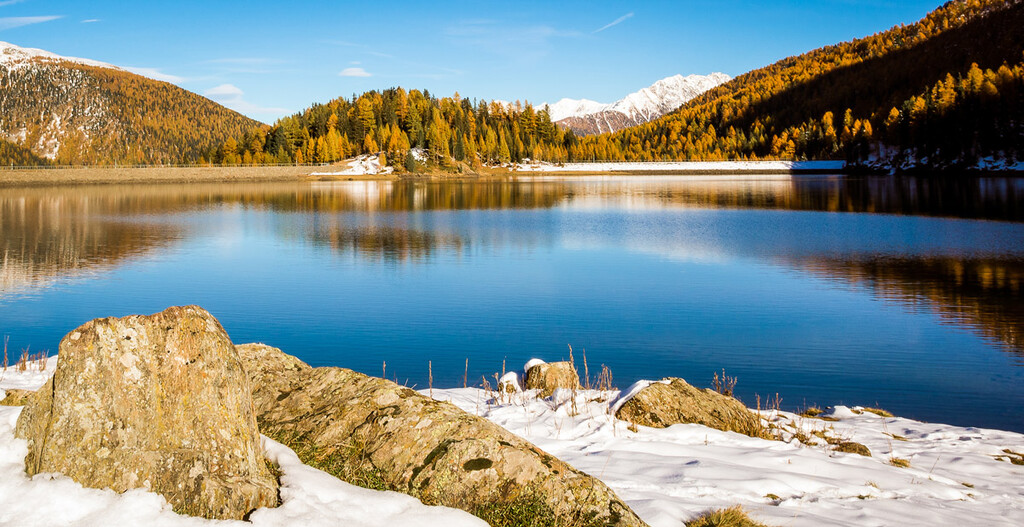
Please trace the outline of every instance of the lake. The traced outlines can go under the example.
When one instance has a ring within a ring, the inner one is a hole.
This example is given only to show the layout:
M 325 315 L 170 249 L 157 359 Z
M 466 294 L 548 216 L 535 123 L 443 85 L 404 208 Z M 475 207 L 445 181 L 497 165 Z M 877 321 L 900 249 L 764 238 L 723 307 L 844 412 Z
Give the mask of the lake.
M 607 364 L 621 389 L 638 379 L 678 376 L 707 387 L 716 371 L 738 378 L 737 395 L 749 406 L 779 396 L 785 409 L 842 404 L 876 406 L 913 419 L 1024 431 L 1024 180 L 1008 178 L 939 179 L 829 176 L 700 177 L 694 176 L 573 177 L 516 178 L 494 181 L 359 181 L 27 188 L 0 188 L 0 335 L 8 336 L 11 356 L 25 348 L 55 352 L 63 335 L 91 318 L 157 312 L 170 305 L 199 304 L 217 316 L 236 343 L 264 341 L 317 366 L 332 365 L 382 375 L 413 387 L 427 388 L 429 362 L 435 388 L 475 384 L 503 369 L 519 369 L 532 356 L 552 361 L 569 357 L 569 345 L 582 374 L 584 353 L 592 379 Z

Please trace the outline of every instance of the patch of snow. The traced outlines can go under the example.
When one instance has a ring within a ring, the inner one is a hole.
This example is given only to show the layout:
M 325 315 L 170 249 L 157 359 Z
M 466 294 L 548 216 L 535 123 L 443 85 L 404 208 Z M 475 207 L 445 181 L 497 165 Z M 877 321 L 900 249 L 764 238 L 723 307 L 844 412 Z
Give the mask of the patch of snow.
M 543 360 L 538 358 L 533 358 L 526 362 L 523 368 L 523 373 L 527 372 L 535 366 L 547 363 Z
M 534 161 L 526 164 L 513 166 L 513 170 L 519 172 L 579 172 L 594 173 L 617 172 L 738 172 L 779 171 L 840 171 L 846 167 L 845 161 L 726 161 L 706 162 L 692 161 L 670 162 L 620 162 L 570 163 L 558 164 Z
M 265 437 L 261 438 L 265 456 L 282 470 L 280 493 L 282 504 L 275 508 L 262 508 L 253 512 L 248 521 L 216 521 L 176 514 L 162 496 L 140 489 L 119 494 L 113 491 L 87 488 L 60 474 L 40 474 L 30 478 L 25 473 L 24 459 L 28 451 L 27 442 L 14 437 L 13 431 L 23 407 L 0 407 L 0 525 L 15 525 L 22 527 L 66 525 L 87 526 L 124 526 L 199 527 L 204 526 L 247 527 L 329 526 L 374 527 L 407 526 L 486 527 L 487 523 L 463 511 L 444 507 L 426 506 L 413 497 L 401 493 L 370 490 L 346 483 L 326 473 L 303 464 L 291 449 Z M 0 384 L 2 388 L 38 389 L 52 373 L 57 361 L 55 357 L 50 359 L 45 372 L 17 372 L 9 368 Z
M 503 390 L 507 387 L 505 386 L 511 387 L 513 392 L 519 392 L 523 390 L 523 386 L 520 380 L 520 375 L 516 372 L 507 372 L 498 380 L 498 389 Z
M 707 510 L 741 505 L 756 519 L 767 524 L 799 527 L 881 525 L 921 526 L 942 525 L 1024 525 L 1024 468 L 996 458 L 1006 449 L 1024 453 L 1024 435 L 1010 432 L 921 422 L 900 418 L 883 418 L 866 412 L 858 415 L 846 407 L 836 407 L 827 415 L 839 421 L 804 418 L 788 412 L 762 412 L 764 422 L 781 427 L 786 442 L 758 439 L 693 424 L 679 424 L 661 430 L 641 426 L 633 433 L 628 423 L 614 418 L 612 407 L 632 390 L 621 392 L 577 391 L 573 402 L 571 392 L 540 400 L 535 393 L 504 394 L 494 401 L 477 388 L 434 390 L 434 399 L 450 401 L 469 413 L 480 415 L 530 441 L 547 452 L 604 481 L 652 527 L 677 527 Z M 874 458 L 838 452 L 822 440 L 808 447 L 793 438 L 797 431 L 812 437 L 815 431 L 868 446 Z M 891 457 L 909 460 L 910 468 L 899 468 L 890 464 Z
M 310 175 L 316 176 L 327 176 L 392 174 L 394 168 L 390 166 L 381 166 L 379 156 L 375 155 L 365 154 L 341 162 L 346 168 L 339 171 L 325 172 L 315 172 Z
M 12 70 L 17 70 L 30 64 L 37 61 L 66 61 L 85 65 L 122 70 L 122 68 L 106 63 L 89 59 L 62 56 L 44 50 L 33 48 L 23 48 L 7 42 L 0 41 L 0 64 L 7 67 Z

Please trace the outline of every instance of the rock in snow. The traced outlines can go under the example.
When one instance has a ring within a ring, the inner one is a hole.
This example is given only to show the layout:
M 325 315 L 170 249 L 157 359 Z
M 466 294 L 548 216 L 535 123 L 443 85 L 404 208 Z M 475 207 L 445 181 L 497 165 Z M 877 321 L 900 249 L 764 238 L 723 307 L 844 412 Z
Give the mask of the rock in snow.
M 261 432 L 295 449 L 305 461 L 326 466 L 343 479 L 408 493 L 427 503 L 464 509 L 486 518 L 530 510 L 530 514 L 547 513 L 560 524 L 595 524 L 615 526 L 647 525 L 602 482 L 570 466 L 501 427 L 444 402 L 438 402 L 401 385 L 345 369 L 329 367 L 313 368 L 273 347 L 261 345 L 237 346 L 251 377 Z
M 162 494 L 180 513 L 211 518 L 240 519 L 256 508 L 277 505 L 277 484 L 265 464 L 253 410 L 250 383 L 232 343 L 218 321 L 199 306 L 173 307 L 155 315 L 97 319 L 78 327 L 61 341 L 56 372 L 43 388 L 29 399 L 17 423 L 16 436 L 28 440 L 27 473 L 58 472 L 85 486 L 118 491 L 143 488 Z
M 580 389 L 579 375 L 572 364 L 566 361 L 536 364 L 526 369 L 525 380 L 525 389 L 541 389 L 541 395 L 545 397 L 549 396 L 557 389 Z
M 675 424 L 694 423 L 725 431 L 735 431 L 755 438 L 763 433 L 759 418 L 735 398 L 720 394 L 710 389 L 699 389 L 678 378 L 670 378 L 668 383 L 653 383 L 640 390 L 617 409 L 616 417 L 635 424 L 659 428 L 664 428 Z

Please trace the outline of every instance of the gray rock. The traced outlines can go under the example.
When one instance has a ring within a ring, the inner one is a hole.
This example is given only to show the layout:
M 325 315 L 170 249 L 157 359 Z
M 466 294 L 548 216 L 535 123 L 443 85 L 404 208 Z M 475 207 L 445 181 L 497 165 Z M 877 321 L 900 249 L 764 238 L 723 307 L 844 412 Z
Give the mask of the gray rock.
M 557 389 L 580 389 L 579 374 L 569 361 L 536 364 L 525 373 L 525 389 L 540 389 L 542 396 L 548 397 Z
M 696 423 L 720 430 L 736 432 L 754 437 L 769 437 L 766 431 L 761 428 L 759 417 L 734 398 L 720 394 L 710 389 L 699 389 L 678 378 L 669 378 L 669 384 L 655 383 L 643 389 L 621 406 L 616 413 L 617 418 L 640 425 L 662 428 L 681 423 Z
M 518 525 L 640 526 L 646 524 L 602 482 L 577 470 L 491 422 L 463 411 L 449 403 L 436 401 L 395 383 L 339 368 L 313 368 L 273 347 L 253 344 L 236 347 L 252 379 L 253 395 L 261 432 L 293 448 L 305 462 L 352 483 L 373 488 L 399 491 L 415 496 L 428 505 L 443 505 L 466 510 L 493 524 Z
M 250 383 L 232 343 L 218 321 L 198 306 L 172 307 L 156 315 L 92 320 L 70 333 L 60 343 L 57 368 L 54 377 L 28 401 L 18 421 L 15 434 L 29 441 L 26 470 L 31 475 L 43 472 L 59 472 L 88 487 L 112 489 L 119 492 L 142 487 L 163 495 L 177 512 L 210 518 L 242 518 L 255 508 L 277 505 L 277 484 L 264 462 L 253 409 Z

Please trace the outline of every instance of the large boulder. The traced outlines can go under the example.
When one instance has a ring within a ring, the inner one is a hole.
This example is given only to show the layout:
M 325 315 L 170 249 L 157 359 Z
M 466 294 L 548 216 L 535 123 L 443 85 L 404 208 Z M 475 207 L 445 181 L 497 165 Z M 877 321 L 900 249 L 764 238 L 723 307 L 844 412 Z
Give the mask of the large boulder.
M 340 368 L 314 368 L 268 345 L 238 345 L 238 350 L 252 379 L 254 400 L 261 432 L 293 448 L 302 460 L 350 482 L 373 488 L 399 491 L 415 496 L 428 505 L 443 505 L 463 509 L 493 523 L 520 525 L 640 526 L 645 524 L 602 482 L 575 469 L 493 423 L 463 411 L 449 403 L 436 401 L 392 382 Z
M 571 363 L 566 361 L 550 363 L 539 362 L 534 364 L 532 360 L 525 374 L 524 384 L 526 389 L 540 389 L 542 396 L 548 397 L 557 389 L 580 389 L 580 384 L 578 372 Z
M 619 407 L 615 414 L 617 418 L 640 425 L 659 428 L 664 428 L 674 424 L 687 423 L 694 423 L 725 431 L 732 431 L 754 437 L 766 437 L 766 432 L 761 425 L 758 416 L 733 397 L 726 396 L 710 389 L 698 389 L 680 378 L 670 378 L 663 382 L 652 383 L 638 392 Z
M 218 321 L 200 307 L 173 307 L 155 315 L 91 320 L 69 334 L 60 342 L 57 368 L 52 379 L 27 401 L 14 433 L 30 443 L 26 463 L 27 473 L 59 472 L 88 487 L 109 488 L 119 492 L 142 487 L 163 495 L 178 513 L 213 518 L 240 519 L 256 508 L 277 505 L 277 485 L 264 460 L 253 410 L 250 383 L 232 343 Z

